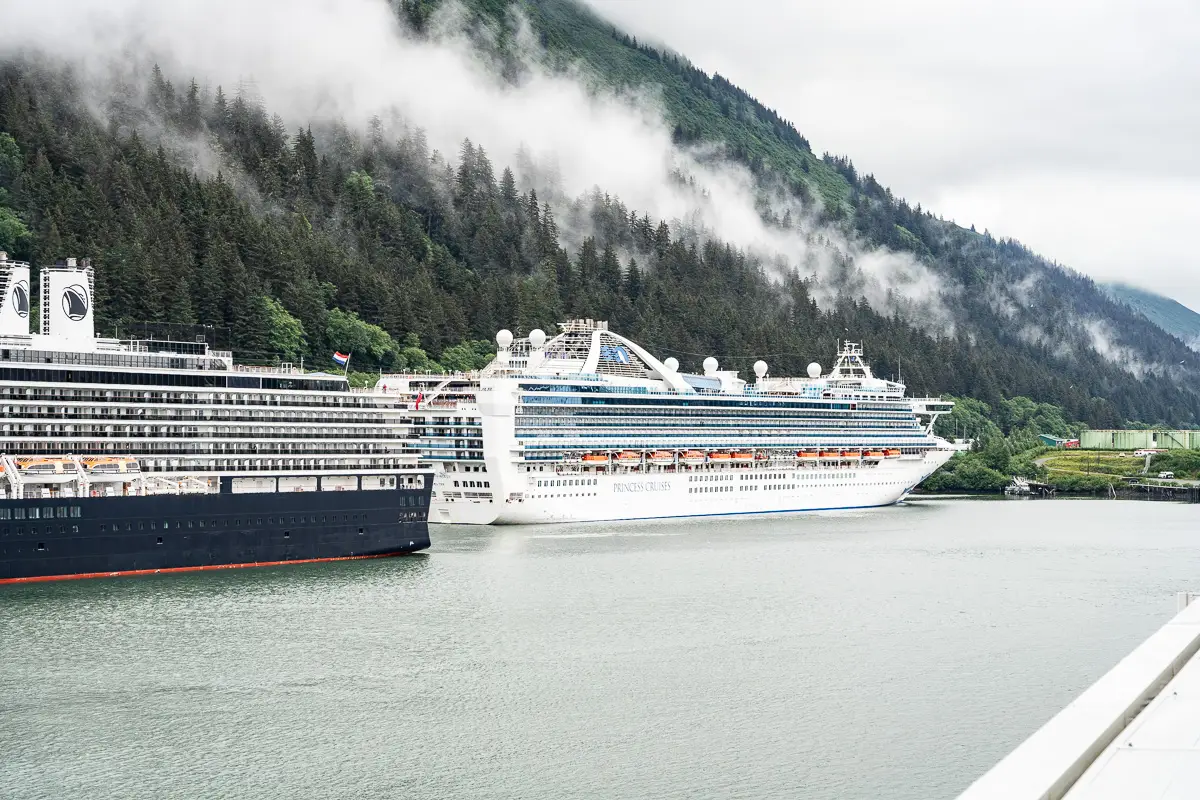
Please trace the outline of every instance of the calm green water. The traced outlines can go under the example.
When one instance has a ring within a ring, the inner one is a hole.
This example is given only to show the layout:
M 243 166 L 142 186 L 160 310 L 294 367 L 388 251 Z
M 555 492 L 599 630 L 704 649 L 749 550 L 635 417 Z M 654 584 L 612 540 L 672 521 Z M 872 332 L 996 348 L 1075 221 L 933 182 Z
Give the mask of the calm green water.
M 1200 588 L 1200 507 L 1141 501 L 935 501 L 875 511 L 795 517 L 509 529 L 435 527 L 435 548 L 423 556 L 380 561 L 0 588 L 0 797 L 9 798 L 719 798 L 951 798 L 1173 614 L 1175 590 Z

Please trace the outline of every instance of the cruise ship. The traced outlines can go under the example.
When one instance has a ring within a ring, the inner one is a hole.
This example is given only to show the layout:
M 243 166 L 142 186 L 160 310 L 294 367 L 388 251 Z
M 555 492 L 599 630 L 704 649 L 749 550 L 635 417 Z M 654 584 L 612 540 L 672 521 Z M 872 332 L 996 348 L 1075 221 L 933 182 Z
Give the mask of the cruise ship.
M 97 338 L 93 321 L 94 271 L 88 262 L 70 260 L 40 270 L 39 331 L 30 332 L 32 301 L 30 265 L 0 255 L 0 583 L 392 556 L 429 547 L 427 519 L 433 480 L 430 470 L 419 467 L 411 439 L 409 401 L 375 391 L 351 389 L 344 375 L 306 372 L 288 365 L 266 368 L 235 365 L 231 352 L 214 350 L 206 342 Z
M 949 443 L 933 435 L 934 419 L 952 409 L 952 403 L 938 398 L 908 398 L 903 383 L 874 377 L 858 343 L 842 343 L 831 371 L 810 363 L 807 377 L 772 377 L 766 363 L 757 361 L 752 384 L 706 358 L 701 375 L 681 372 L 676 358 L 660 359 L 599 321 L 576 320 L 560 324 L 561 332 L 550 339 L 539 329 L 516 341 L 509 331 L 498 332 L 496 358 L 478 374 L 450 376 L 382 376 L 376 388 L 383 394 L 412 398 L 411 421 L 423 462 L 436 470 L 430 520 L 443 523 L 494 524 L 547 523 L 798 512 L 883 506 L 899 502 L 954 453 Z

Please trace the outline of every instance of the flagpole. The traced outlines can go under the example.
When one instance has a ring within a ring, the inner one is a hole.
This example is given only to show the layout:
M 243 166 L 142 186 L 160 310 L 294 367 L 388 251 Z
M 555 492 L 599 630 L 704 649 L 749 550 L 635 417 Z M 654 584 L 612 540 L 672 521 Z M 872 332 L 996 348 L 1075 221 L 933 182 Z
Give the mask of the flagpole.
M 348 368 L 352 354 L 352 350 L 348 352 L 346 362 L 344 366 L 344 377 L 348 378 Z

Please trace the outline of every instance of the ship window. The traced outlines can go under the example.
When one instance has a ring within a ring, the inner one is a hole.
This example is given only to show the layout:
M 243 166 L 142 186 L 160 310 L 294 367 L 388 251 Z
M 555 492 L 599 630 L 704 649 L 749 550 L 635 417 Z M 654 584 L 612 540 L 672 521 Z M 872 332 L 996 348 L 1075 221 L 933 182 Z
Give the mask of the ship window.
M 40 551 L 45 551 L 46 547 L 45 543 L 39 542 L 37 546 L 37 550 Z
M 160 537 L 157 537 L 156 544 L 158 545 L 162 545 L 163 543 L 163 539 L 160 535 Z
M 364 529 L 360 527 L 359 529 L 358 527 L 358 534 L 361 535 L 364 533 Z
M 290 531 L 285 530 L 284 533 L 284 537 L 285 539 L 290 538 Z
M 24 527 L 19 525 L 16 529 L 16 535 L 20 536 L 24 534 Z
M 0 509 L 0 519 L 6 520 L 11 519 L 11 509 L 3 508 L 5 509 Z
M 102 523 L 100 526 L 100 532 L 106 532 L 107 530 L 107 525 Z
M 144 530 L 144 523 L 139 521 L 138 526 L 138 530 Z
M 56 516 L 59 518 L 66 518 L 68 514 L 68 510 L 67 507 L 58 507 L 56 511 Z
M 78 506 L 72 506 L 70 510 L 70 516 L 73 518 L 77 518 L 81 517 L 81 508 Z
M 203 520 L 199 520 L 198 525 L 201 529 L 205 528 L 205 524 Z
M 40 509 L 36 508 L 28 508 L 28 519 L 38 519 L 40 515 Z M 23 518 L 24 514 L 21 510 L 18 509 L 19 518 Z

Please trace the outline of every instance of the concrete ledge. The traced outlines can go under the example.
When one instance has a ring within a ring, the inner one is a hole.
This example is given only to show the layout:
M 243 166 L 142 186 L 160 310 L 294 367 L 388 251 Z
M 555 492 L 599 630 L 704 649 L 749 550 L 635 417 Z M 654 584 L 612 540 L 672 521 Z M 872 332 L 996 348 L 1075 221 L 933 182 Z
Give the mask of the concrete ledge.
M 1181 593 L 1180 606 L 1186 606 L 1171 620 L 961 794 L 958 800 L 1061 800 L 1096 759 L 1163 689 L 1200 649 L 1200 603 L 1189 603 L 1193 596 Z

